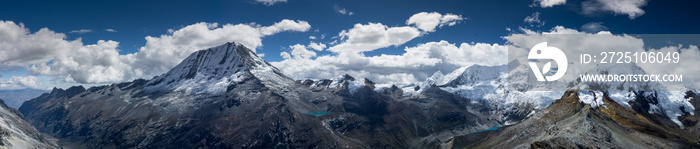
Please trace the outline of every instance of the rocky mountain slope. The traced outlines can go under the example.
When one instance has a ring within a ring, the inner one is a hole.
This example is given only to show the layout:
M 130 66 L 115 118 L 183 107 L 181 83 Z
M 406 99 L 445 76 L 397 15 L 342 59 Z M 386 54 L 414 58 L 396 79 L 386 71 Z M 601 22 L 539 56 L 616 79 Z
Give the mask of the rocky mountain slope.
M 59 148 L 56 142 L 53 138 L 46 136 L 35 129 L 32 125 L 25 121 L 23 116 L 17 110 L 6 105 L 3 100 L 0 100 L 0 148 Z
M 700 141 L 700 136 L 693 134 L 685 129 L 672 124 L 667 121 L 658 121 L 621 105 L 610 98 L 608 94 L 595 94 L 602 99 L 604 104 L 597 107 L 593 107 L 580 101 L 580 95 L 578 91 L 570 90 L 564 96 L 542 111 L 518 124 L 491 131 L 483 132 L 457 137 L 454 142 L 454 148 L 577 148 L 697 148 Z

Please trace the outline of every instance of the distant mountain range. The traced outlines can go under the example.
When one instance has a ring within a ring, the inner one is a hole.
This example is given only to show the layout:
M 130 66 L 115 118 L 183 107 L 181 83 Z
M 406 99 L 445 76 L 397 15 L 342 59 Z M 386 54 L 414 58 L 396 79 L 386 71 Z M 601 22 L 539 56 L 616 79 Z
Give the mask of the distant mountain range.
M 48 90 L 43 90 L 35 89 L 27 88 L 29 89 L 9 90 L 0 90 L 0 99 L 3 99 L 8 106 L 16 109 L 20 107 L 22 103 L 33 98 L 35 98 L 44 93 L 48 93 L 50 91 Z
M 570 82 L 571 87 L 579 87 L 579 90 L 559 91 L 535 91 L 530 89 L 546 86 L 534 86 L 526 66 L 514 60 L 511 65 L 489 66 L 475 65 L 458 69 L 448 74 L 437 72 L 423 83 L 406 86 L 377 87 L 371 80 L 344 75 L 335 78 L 316 80 L 292 80 L 244 46 L 235 42 L 195 52 L 170 71 L 149 80 L 139 79 L 133 81 L 86 89 L 79 86 L 66 89 L 56 89 L 24 103 L 19 109 L 26 119 L 40 131 L 60 139 L 59 144 L 69 147 L 108 148 L 453 148 L 549 147 L 650 148 L 698 147 L 698 110 L 697 92 L 635 91 L 638 85 L 622 84 L 623 88 Z M 599 67 L 593 73 L 627 70 Z M 508 66 L 524 66 L 516 68 L 509 72 Z M 636 70 L 639 66 L 631 65 L 628 70 Z M 509 76 L 519 81 L 509 83 Z M 634 138 L 646 138 L 640 142 Z

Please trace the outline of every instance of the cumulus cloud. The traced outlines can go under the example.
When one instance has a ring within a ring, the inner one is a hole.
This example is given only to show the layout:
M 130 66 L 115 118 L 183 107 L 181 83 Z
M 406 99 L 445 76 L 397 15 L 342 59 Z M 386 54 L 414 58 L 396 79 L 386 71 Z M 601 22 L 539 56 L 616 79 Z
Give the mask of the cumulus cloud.
M 524 20 L 524 22 L 528 23 L 531 27 L 539 27 L 544 25 L 545 23 L 544 21 L 540 20 L 539 15 L 540 17 L 540 13 L 538 12 L 536 12 L 531 15 L 526 17 Z
M 69 49 L 82 45 L 81 40 L 68 41 L 64 40 L 67 36 L 62 33 L 57 33 L 46 28 L 43 28 L 33 34 L 21 24 L 16 24 L 11 21 L 0 21 L 0 66 L 10 67 L 15 66 L 25 66 L 35 64 L 45 63 L 52 59 L 54 55 L 64 54 Z
M 297 21 L 286 19 L 285 19 L 281 21 L 274 24 L 275 25 L 262 27 L 260 29 L 261 34 L 265 36 L 274 34 L 285 31 L 297 31 L 304 32 L 308 31 L 311 27 L 309 23 L 305 21 L 297 20 Z
M 538 34 L 543 34 L 547 35 L 552 34 L 583 34 L 576 29 L 566 28 L 562 26 L 556 26 L 554 27 L 548 31 L 544 32 L 539 31 L 535 31 L 527 28 L 518 28 L 522 31 L 527 35 Z M 518 35 L 517 33 L 516 35 Z M 509 37 L 508 35 L 507 37 Z
M 274 5 L 274 4 L 283 2 L 285 3 L 288 1 L 286 0 L 255 0 L 255 2 L 261 3 L 265 5 L 270 6 Z
M 534 0 L 535 5 L 536 4 L 540 4 L 538 5 L 543 8 L 552 7 L 556 5 L 561 5 L 566 4 L 566 0 Z
M 590 22 L 581 26 L 581 30 L 588 33 L 597 33 L 601 31 L 607 31 L 608 29 L 607 27 L 602 25 L 604 23 L 602 22 Z
M 11 21 L 2 21 L 0 24 L 0 56 L 0 66 L 7 67 L 16 67 L 18 66 L 27 68 L 31 74 L 54 76 L 66 76 L 67 80 L 84 82 L 82 83 L 93 82 L 98 83 L 120 81 L 125 77 L 129 76 L 134 73 L 122 71 L 131 68 L 122 61 L 128 61 L 129 57 L 119 55 L 117 48 L 118 42 L 100 40 L 97 44 L 85 45 L 78 39 L 71 41 L 66 41 L 66 35 L 62 33 L 57 33 L 46 28 L 43 28 L 33 34 L 21 24 L 18 25 Z
M 612 12 L 616 15 L 628 15 L 630 19 L 634 19 L 644 14 L 646 12 L 640 8 L 647 4 L 647 0 L 589 0 L 582 3 L 582 13 L 588 15 L 594 15 L 605 12 Z
M 328 49 L 330 51 L 339 53 L 344 52 L 354 53 L 361 52 L 370 51 L 381 48 L 400 45 L 410 40 L 419 36 L 421 32 L 417 29 L 409 26 L 399 27 L 389 27 L 380 23 L 370 23 L 365 25 L 361 24 L 355 24 L 353 28 L 348 30 L 344 30 L 339 33 L 339 38 L 344 41 Z
M 119 55 L 117 48 L 119 42 L 99 40 L 97 44 L 87 45 L 77 45 L 69 49 L 61 49 L 68 53 L 55 55 L 54 59 L 51 59 L 52 63 L 42 63 L 29 66 L 28 70 L 33 74 L 37 75 L 56 76 L 66 76 L 65 81 L 68 82 L 91 83 L 101 83 L 122 81 L 126 78 L 138 77 L 143 73 L 131 71 L 132 68 L 128 62 L 134 59 L 128 55 Z
M 321 51 L 326 48 L 326 45 L 322 43 L 317 43 L 312 41 L 308 46 L 309 48 L 319 51 Z
M 110 32 L 119 32 L 117 30 L 111 29 L 105 29 L 105 31 Z
M 88 83 L 111 83 L 160 74 L 165 72 L 177 64 L 188 55 L 195 51 L 233 41 L 240 43 L 254 50 L 261 45 L 262 37 L 285 31 L 308 31 L 310 25 L 304 21 L 295 21 L 286 19 L 269 26 L 262 26 L 255 24 L 228 24 L 220 26 L 216 23 L 198 23 L 186 26 L 177 30 L 171 30 L 168 34 L 157 37 L 146 36 L 146 45 L 140 48 L 137 53 L 119 55 L 118 42 L 109 40 L 108 41 L 100 40 L 95 44 L 84 45 L 80 39 L 68 41 L 65 34 L 56 32 L 43 28 L 36 32 L 32 33 L 22 24 L 17 24 L 11 21 L 0 21 L 0 67 L 25 67 L 33 75 L 53 76 L 55 79 L 67 82 Z
M 334 8 L 336 11 L 337 12 L 344 15 L 353 15 L 354 13 L 349 11 L 344 8 L 338 7 L 340 6 L 335 5 Z
M 291 48 L 289 49 L 293 49 L 292 50 L 291 54 L 293 58 L 295 58 L 308 59 L 316 56 L 316 53 L 307 49 L 304 45 L 297 44 L 289 47 Z
M 291 55 L 287 52 L 281 52 L 280 55 L 282 57 L 285 59 L 291 59 Z
M 43 88 L 37 85 L 37 82 L 39 82 L 39 79 L 33 76 L 28 76 L 22 77 L 18 76 L 14 76 L 8 79 L 0 79 L 0 90 L 13 90 L 30 88 L 37 89 L 46 89 L 48 88 Z
M 455 25 L 460 21 L 464 19 L 461 15 L 450 14 L 450 13 L 443 15 L 439 13 L 435 12 L 422 12 L 415 14 L 408 19 L 406 23 L 408 25 L 414 25 L 419 29 L 420 29 L 425 32 L 434 32 L 436 27 L 441 27 L 447 25 L 447 26 L 451 26 Z
M 69 32 L 69 33 L 82 34 L 93 32 L 92 30 L 88 29 L 82 29 L 78 30 L 74 30 Z
M 291 54 L 287 52 L 281 52 L 280 55 L 281 56 L 285 59 L 293 59 L 291 58 L 298 59 L 308 59 L 312 58 L 316 56 L 316 52 L 306 49 L 309 48 L 313 49 L 317 51 L 322 51 L 325 47 L 326 49 L 326 45 L 322 43 L 317 43 L 312 41 L 306 46 L 300 44 L 290 45 L 288 49 L 292 49 Z

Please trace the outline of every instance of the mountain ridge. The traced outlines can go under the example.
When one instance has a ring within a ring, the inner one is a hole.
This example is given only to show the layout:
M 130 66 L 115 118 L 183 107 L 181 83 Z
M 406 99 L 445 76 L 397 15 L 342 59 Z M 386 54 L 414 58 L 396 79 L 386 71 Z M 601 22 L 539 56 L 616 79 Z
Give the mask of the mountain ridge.
M 228 86 L 242 81 L 250 77 L 254 77 L 269 86 L 276 86 L 288 84 L 293 80 L 283 74 L 276 68 L 259 57 L 253 52 L 242 45 L 237 43 L 230 42 L 219 46 L 202 50 L 196 51 L 186 58 L 179 64 L 166 73 L 155 77 L 146 83 L 146 89 L 148 89 L 182 90 L 190 92 L 200 92 L 204 91 L 214 93 L 220 93 L 226 90 Z
M 19 108 L 30 122 L 41 131 L 67 142 L 90 148 L 146 148 L 159 147 L 190 148 L 301 148 L 317 147 L 344 148 L 375 148 L 436 147 L 455 135 L 501 125 L 493 115 L 477 112 L 490 110 L 459 96 L 453 96 L 437 88 L 431 89 L 422 96 L 412 97 L 401 96 L 402 92 L 396 86 L 382 90 L 376 90 L 373 82 L 367 79 L 357 79 L 348 75 L 326 80 L 291 81 L 249 50 L 233 43 L 195 52 L 170 72 L 150 80 L 139 79 L 129 82 L 93 87 L 86 90 L 76 86 L 69 95 L 62 88 L 31 100 Z M 178 87 L 196 87 L 203 84 L 215 84 L 236 76 L 246 76 L 246 78 L 219 84 L 226 88 L 213 92 L 196 89 L 178 89 Z M 321 115 L 311 115 L 315 110 L 327 114 Z M 168 88 L 164 84 L 170 84 L 176 87 Z
M 644 117 L 612 100 L 605 94 L 596 96 L 603 96 L 606 105 L 595 108 L 580 101 L 577 90 L 569 90 L 561 99 L 556 101 L 549 107 L 520 123 L 497 130 L 462 136 L 455 139 L 454 148 L 520 148 L 524 147 L 537 148 L 555 148 L 562 147 L 566 148 L 591 147 L 634 148 L 646 147 L 659 148 L 697 148 L 698 136 L 691 135 L 680 128 L 655 122 Z M 526 129 L 526 128 L 542 128 L 540 129 Z
M 331 148 L 439 148 L 464 147 L 466 138 L 491 133 L 492 128 L 504 127 L 493 132 L 525 126 L 541 116 L 540 109 L 549 113 L 561 104 L 571 100 L 588 109 L 589 113 L 583 113 L 579 110 L 569 114 L 551 117 L 558 121 L 562 119 L 578 119 L 591 115 L 591 111 L 600 115 L 609 104 L 617 104 L 617 94 L 601 93 L 590 91 L 586 94 L 557 101 L 570 93 L 526 91 L 507 92 L 506 74 L 499 71 L 507 66 L 476 66 L 455 70 L 446 77 L 439 72 L 425 82 L 430 85 L 423 87 L 400 88 L 394 85 L 379 87 L 371 80 L 345 75 L 329 79 L 313 80 L 291 80 L 248 49 L 235 43 L 228 43 L 223 45 L 195 52 L 171 70 L 150 80 L 138 79 L 133 81 L 84 89 L 80 86 L 67 89 L 55 89 L 22 105 L 19 110 L 38 130 L 63 140 L 91 148 L 149 148 L 158 147 L 187 148 L 310 148 L 314 147 Z M 643 115 L 653 123 L 639 128 L 650 127 L 676 131 L 676 126 L 664 115 Z M 629 115 L 629 109 L 642 109 L 633 112 L 648 112 L 652 98 L 623 105 Z M 681 119 L 684 124 L 696 126 L 698 116 L 688 112 Z M 598 123 L 604 121 L 585 119 L 584 124 L 605 129 L 611 125 Z M 480 91 L 473 88 L 488 89 L 488 94 L 476 96 L 465 96 L 468 91 Z M 594 108 L 592 104 L 582 103 L 584 97 L 592 101 L 602 100 L 600 106 Z M 404 96 L 407 92 L 423 90 L 411 96 Z M 545 139 L 545 144 L 539 143 L 534 145 L 553 145 Z M 555 139 L 553 146 L 561 145 Z M 608 117 L 615 114 L 608 111 Z M 595 95 L 605 95 L 606 99 Z M 551 108 L 549 101 L 554 102 Z M 515 141 L 515 145 L 523 143 Z

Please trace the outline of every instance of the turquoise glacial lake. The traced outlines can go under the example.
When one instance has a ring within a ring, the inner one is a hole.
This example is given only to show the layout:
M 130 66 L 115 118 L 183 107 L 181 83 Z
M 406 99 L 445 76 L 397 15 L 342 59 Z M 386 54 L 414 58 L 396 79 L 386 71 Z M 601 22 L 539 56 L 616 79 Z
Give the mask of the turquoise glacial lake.
M 331 112 L 327 111 L 314 111 L 310 112 L 304 114 L 311 115 L 312 115 L 317 117 L 328 114 L 331 114 Z
M 488 131 L 496 130 L 500 128 L 500 126 L 496 127 L 493 127 L 485 130 L 475 131 L 470 133 L 477 133 L 481 132 Z

